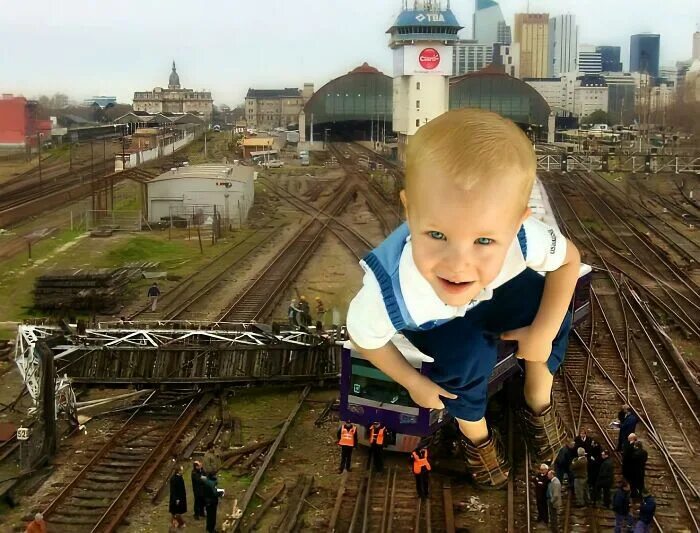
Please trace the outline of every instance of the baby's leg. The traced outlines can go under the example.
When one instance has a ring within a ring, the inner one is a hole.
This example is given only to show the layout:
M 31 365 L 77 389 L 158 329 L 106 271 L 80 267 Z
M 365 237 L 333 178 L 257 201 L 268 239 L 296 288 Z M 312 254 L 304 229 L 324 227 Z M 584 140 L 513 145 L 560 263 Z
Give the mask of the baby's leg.
M 547 362 L 541 362 L 525 361 L 524 400 L 535 416 L 541 414 L 550 404 L 551 392 L 553 381 L 553 376 L 548 366 Z
M 457 418 L 457 420 L 461 433 L 475 445 L 478 446 L 487 441 L 489 436 L 488 427 L 484 417 L 477 421 L 469 421 Z

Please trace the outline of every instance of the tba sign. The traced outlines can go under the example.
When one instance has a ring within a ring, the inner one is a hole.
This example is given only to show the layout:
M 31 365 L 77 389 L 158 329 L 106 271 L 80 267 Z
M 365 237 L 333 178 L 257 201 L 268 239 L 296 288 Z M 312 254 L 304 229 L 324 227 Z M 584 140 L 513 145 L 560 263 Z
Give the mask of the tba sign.
M 419 63 L 421 67 L 427 70 L 432 70 L 438 67 L 440 63 L 440 55 L 438 51 L 434 48 L 425 48 L 420 52 L 419 57 Z

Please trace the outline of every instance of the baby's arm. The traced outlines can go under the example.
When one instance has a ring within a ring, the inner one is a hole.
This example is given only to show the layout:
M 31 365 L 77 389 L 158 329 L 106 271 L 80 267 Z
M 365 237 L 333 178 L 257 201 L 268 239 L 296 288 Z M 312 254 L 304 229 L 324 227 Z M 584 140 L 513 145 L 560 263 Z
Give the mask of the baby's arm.
M 563 263 L 558 269 L 548 273 L 545 278 L 545 282 L 543 294 L 538 311 L 531 327 L 541 335 L 551 341 L 556 337 L 571 302 L 580 271 L 580 255 L 578 249 L 567 238 L 566 243 L 566 255 Z
M 389 342 L 382 347 L 375 349 L 365 349 L 358 346 L 354 343 L 356 349 L 362 354 L 376 367 L 402 386 L 407 389 L 413 400 L 419 405 L 426 408 L 443 409 L 444 405 L 440 398 L 442 396 L 453 399 L 457 396 L 448 392 L 421 374 L 413 367 L 407 361 L 393 343 Z
M 565 255 L 561 264 L 557 269 L 547 272 L 541 301 L 533 323 L 529 326 L 506 332 L 501 335 L 501 339 L 518 341 L 518 358 L 536 362 L 544 362 L 548 360 L 552 349 L 552 343 L 558 332 L 569 307 L 578 278 L 580 267 L 580 254 L 574 244 L 560 236 L 566 247 Z

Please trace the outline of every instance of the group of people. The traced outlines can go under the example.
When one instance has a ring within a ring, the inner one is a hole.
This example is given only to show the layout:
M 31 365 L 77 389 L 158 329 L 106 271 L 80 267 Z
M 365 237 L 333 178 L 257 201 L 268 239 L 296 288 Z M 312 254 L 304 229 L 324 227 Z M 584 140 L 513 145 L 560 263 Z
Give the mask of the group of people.
M 560 449 L 554 462 L 554 478 L 566 483 L 575 496 L 577 506 L 600 505 L 615 512 L 616 520 L 616 531 L 623 531 L 623 527 L 632 528 L 633 520 L 630 510 L 630 498 L 642 498 L 639 516 L 634 532 L 645 532 L 653 520 L 655 509 L 655 502 L 653 497 L 645 491 L 644 482 L 647 454 L 637 436 L 632 432 L 635 428 L 638 420 L 630 408 L 625 405 L 620 412 L 620 434 L 619 451 L 622 451 L 622 470 L 623 478 L 611 498 L 611 492 L 615 483 L 614 468 L 611 452 L 603 448 L 595 438 L 588 436 L 586 429 L 581 429 L 579 435 Z M 541 470 L 536 479 L 539 518 L 547 523 L 547 517 L 543 512 L 549 499 L 543 495 L 541 487 L 548 485 L 545 478 L 548 472 Z M 552 524 L 550 511 L 550 524 L 555 532 L 558 526 Z
M 368 470 L 372 468 L 376 473 L 382 473 L 384 468 L 383 453 L 385 446 L 394 443 L 395 436 L 379 421 L 374 421 L 366 430 L 369 446 L 369 452 L 366 466 Z M 428 459 L 428 448 L 424 446 L 418 446 L 409 456 L 411 470 L 415 478 L 417 495 L 422 499 L 429 498 L 429 474 L 432 468 Z M 341 449 L 341 461 L 339 469 L 339 474 L 346 470 L 351 472 L 351 464 L 352 452 L 358 442 L 357 427 L 350 421 L 345 421 L 339 428 L 337 432 L 338 445 Z
M 194 461 L 191 474 L 192 491 L 194 498 L 194 519 L 199 520 L 206 517 L 206 533 L 216 533 L 217 511 L 219 500 L 223 495 L 223 490 L 218 488 L 216 471 L 206 472 L 201 461 Z M 171 515 L 171 531 L 186 527 L 183 515 L 187 513 L 187 497 L 184 476 L 184 470 L 182 466 L 178 466 L 170 480 L 170 490 L 169 511 Z
M 288 309 L 288 322 L 291 327 L 308 327 L 312 325 L 312 317 L 310 305 L 306 297 L 302 295 L 299 299 L 291 299 Z M 317 296 L 315 299 L 315 316 L 316 320 L 315 325 L 318 330 L 323 328 L 326 311 L 323 301 Z

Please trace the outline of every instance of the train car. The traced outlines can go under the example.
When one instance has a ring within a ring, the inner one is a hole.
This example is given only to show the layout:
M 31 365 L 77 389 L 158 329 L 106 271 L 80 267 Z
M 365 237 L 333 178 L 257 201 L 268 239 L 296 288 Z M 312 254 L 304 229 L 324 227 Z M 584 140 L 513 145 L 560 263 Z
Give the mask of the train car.
M 366 427 L 376 420 L 382 421 L 397 437 L 386 449 L 406 452 L 411 451 L 422 441 L 430 437 L 443 424 L 451 419 L 446 410 L 429 409 L 420 407 L 413 402 L 407 390 L 376 368 L 353 348 L 348 340 L 343 346 L 341 358 L 340 407 L 341 420 L 349 420 L 358 425 L 358 438 L 360 443 L 367 445 Z M 489 381 L 489 395 L 495 394 L 508 381 L 520 373 L 520 366 L 515 356 L 517 343 L 501 341 L 496 365 Z M 580 268 L 579 278 L 571 304 L 574 326 L 587 319 L 590 312 L 590 287 L 591 267 L 584 264 Z M 415 348 L 403 335 L 397 334 L 392 341 L 410 364 L 423 375 L 429 375 L 434 359 Z M 556 225 L 546 194 L 538 181 L 529 202 L 535 216 L 551 225 Z

